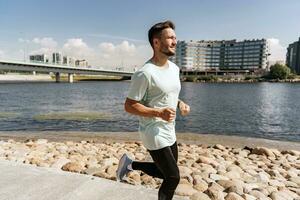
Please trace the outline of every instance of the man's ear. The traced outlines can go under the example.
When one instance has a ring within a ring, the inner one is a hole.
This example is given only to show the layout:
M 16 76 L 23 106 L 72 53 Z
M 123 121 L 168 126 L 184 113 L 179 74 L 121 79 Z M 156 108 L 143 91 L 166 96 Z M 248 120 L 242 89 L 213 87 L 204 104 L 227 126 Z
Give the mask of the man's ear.
M 155 46 L 159 46 L 160 43 L 158 38 L 154 38 L 153 41 L 153 45 Z

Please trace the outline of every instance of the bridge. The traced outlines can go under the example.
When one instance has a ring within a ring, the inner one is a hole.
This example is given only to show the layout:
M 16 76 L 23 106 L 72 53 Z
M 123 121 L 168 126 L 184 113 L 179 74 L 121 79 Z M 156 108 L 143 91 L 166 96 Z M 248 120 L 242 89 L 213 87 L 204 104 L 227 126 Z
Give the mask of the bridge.
M 9 71 L 7 70 L 19 71 L 40 72 L 44 72 L 49 73 L 51 72 L 55 74 L 56 82 L 60 82 L 60 75 L 63 73 L 68 74 L 68 82 L 72 83 L 73 81 L 74 74 L 95 75 L 99 75 L 116 76 L 120 77 L 129 78 L 132 76 L 133 72 L 124 71 L 112 70 L 107 70 L 91 67 L 76 67 L 65 65 L 53 64 L 47 63 L 25 62 L 20 61 L 16 61 L 0 60 L 0 71 Z

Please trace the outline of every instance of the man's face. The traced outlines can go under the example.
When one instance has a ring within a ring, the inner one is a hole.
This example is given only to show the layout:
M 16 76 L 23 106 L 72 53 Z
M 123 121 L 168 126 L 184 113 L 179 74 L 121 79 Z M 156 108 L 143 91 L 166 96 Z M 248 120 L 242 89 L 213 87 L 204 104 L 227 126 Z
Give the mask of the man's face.
M 158 49 L 159 51 L 167 56 L 171 56 L 175 55 L 177 41 L 176 40 L 176 35 L 174 30 L 170 28 L 167 28 L 162 31 L 161 36 L 158 43 Z

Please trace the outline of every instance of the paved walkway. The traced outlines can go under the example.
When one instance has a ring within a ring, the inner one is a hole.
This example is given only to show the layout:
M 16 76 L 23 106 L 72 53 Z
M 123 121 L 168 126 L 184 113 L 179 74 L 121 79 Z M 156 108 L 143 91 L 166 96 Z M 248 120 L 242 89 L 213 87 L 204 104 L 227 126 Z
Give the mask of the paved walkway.
M 157 190 L 147 188 L 140 186 L 134 186 L 87 175 L 72 173 L 50 168 L 35 167 L 30 165 L 21 164 L 8 161 L 0 161 L 0 199 L 3 200 L 142 200 L 157 200 Z M 188 199 L 181 197 L 177 197 L 173 200 Z

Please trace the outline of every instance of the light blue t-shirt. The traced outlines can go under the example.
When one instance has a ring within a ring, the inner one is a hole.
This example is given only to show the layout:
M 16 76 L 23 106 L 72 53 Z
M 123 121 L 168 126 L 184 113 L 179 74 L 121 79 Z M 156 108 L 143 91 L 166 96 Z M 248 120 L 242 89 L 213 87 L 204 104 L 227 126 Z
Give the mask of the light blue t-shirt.
M 147 107 L 156 108 L 170 108 L 177 109 L 178 98 L 181 87 L 179 75 L 179 69 L 177 65 L 170 61 L 168 61 L 168 66 L 164 67 L 160 67 L 153 64 L 152 62 L 148 61 L 141 69 L 134 73 L 132 77 L 130 89 L 127 98 L 138 101 Z M 139 130 L 141 139 L 145 146 L 149 150 L 155 150 L 170 146 L 174 144 L 176 140 L 175 127 L 175 120 L 171 122 L 164 121 L 163 119 L 156 117 L 140 117 L 139 122 Z

